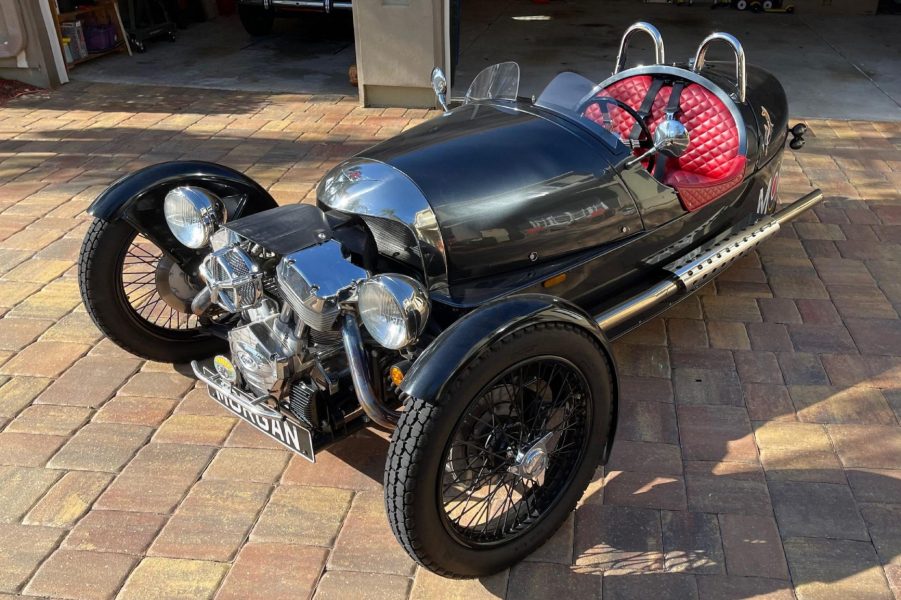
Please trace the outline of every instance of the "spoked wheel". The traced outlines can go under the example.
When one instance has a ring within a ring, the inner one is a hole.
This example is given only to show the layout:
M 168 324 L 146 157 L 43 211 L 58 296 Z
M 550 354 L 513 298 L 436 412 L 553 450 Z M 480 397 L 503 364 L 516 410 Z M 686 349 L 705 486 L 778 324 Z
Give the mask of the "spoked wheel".
M 489 384 L 485 393 L 473 402 L 456 428 L 448 448 L 442 484 L 442 508 L 449 531 L 473 547 L 486 547 L 507 541 L 528 528 L 529 524 L 543 515 L 571 480 L 589 438 L 590 392 L 585 378 L 573 364 L 557 357 L 545 356 L 527 360 L 511 367 Z
M 168 257 L 154 244 L 136 232 L 129 224 L 123 221 L 111 222 L 96 219 L 91 225 L 82 247 L 79 259 L 79 281 L 83 302 L 98 328 L 116 344 L 134 354 L 152 360 L 167 362 L 182 362 L 211 355 L 224 348 L 224 342 L 212 336 L 191 312 L 190 303 L 199 288 L 174 260 Z
M 589 333 L 568 324 L 542 324 L 525 328 L 490 347 L 447 384 L 441 397 L 431 404 L 414 398 L 408 403 L 392 438 L 385 478 L 386 505 L 393 531 L 409 554 L 422 565 L 445 576 L 474 577 L 494 573 L 524 558 L 547 540 L 566 519 L 587 486 L 606 445 L 612 420 L 612 372 L 607 358 Z

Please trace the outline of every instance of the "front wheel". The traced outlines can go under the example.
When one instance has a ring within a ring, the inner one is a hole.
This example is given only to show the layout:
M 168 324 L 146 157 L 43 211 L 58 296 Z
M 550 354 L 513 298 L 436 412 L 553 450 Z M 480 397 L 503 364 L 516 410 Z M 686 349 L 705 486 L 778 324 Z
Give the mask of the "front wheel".
M 79 257 L 79 281 L 82 298 L 87 310 L 97 327 L 114 343 L 133 354 L 148 359 L 163 362 L 182 362 L 207 357 L 224 349 L 225 343 L 207 332 L 190 309 L 191 300 L 197 292 L 197 287 L 179 265 L 169 258 L 154 244 L 142 236 L 125 221 L 106 221 L 95 218 L 85 237 Z
M 606 446 L 613 417 L 613 373 L 608 359 L 589 333 L 564 323 L 531 325 L 493 344 L 447 384 L 440 398 L 433 402 L 410 399 L 391 440 L 385 476 L 386 507 L 394 534 L 411 557 L 426 568 L 448 577 L 476 577 L 491 574 L 514 564 L 542 545 L 564 522 L 587 487 Z

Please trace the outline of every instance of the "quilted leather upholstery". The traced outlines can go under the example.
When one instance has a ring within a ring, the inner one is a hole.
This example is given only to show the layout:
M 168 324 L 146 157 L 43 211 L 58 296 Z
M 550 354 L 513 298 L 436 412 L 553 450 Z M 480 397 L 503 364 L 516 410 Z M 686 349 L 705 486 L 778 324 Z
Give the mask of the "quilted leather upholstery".
M 696 210 L 724 194 L 741 183 L 745 165 L 745 157 L 739 153 L 739 133 L 737 125 L 728 108 L 715 94 L 698 84 L 690 83 L 683 90 L 680 97 L 681 111 L 677 117 L 685 126 L 689 133 L 691 142 L 682 157 L 669 160 L 663 182 L 676 189 L 686 210 Z M 651 76 L 634 76 L 619 81 L 599 92 L 597 96 L 610 96 L 618 99 L 638 110 L 652 83 Z M 665 117 L 665 109 L 672 91 L 671 86 L 663 86 L 655 99 L 648 121 L 652 133 Z M 623 110 L 610 106 L 609 112 L 615 131 L 623 137 L 628 138 L 635 120 Z M 585 116 L 602 124 L 602 114 L 596 104 L 585 111 Z

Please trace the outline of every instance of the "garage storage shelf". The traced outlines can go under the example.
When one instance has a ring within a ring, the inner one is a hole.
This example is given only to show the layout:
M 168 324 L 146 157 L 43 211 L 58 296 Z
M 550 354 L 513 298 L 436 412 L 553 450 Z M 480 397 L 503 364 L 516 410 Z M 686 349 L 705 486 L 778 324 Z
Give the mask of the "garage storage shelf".
M 92 5 L 78 6 L 74 11 L 59 12 L 57 0 L 43 0 L 49 2 L 55 25 L 61 50 L 64 48 L 62 24 L 75 22 L 85 18 L 101 18 L 114 27 L 119 40 L 117 44 L 106 50 L 95 52 L 90 52 L 84 57 L 66 63 L 68 69 L 99 57 L 119 52 L 127 52 L 130 56 L 132 53 L 120 14 L 117 0 L 98 0 Z

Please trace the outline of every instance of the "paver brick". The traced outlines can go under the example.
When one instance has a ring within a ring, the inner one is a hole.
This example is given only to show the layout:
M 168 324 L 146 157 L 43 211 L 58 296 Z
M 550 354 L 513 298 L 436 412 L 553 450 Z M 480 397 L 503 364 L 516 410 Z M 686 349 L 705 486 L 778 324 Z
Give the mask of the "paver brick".
M 0 350 L 18 351 L 27 346 L 36 339 L 54 323 L 48 320 L 29 319 L 10 317 L 0 319 Z
M 430 600 L 439 596 L 444 600 L 489 600 L 503 597 L 508 584 L 509 571 L 504 571 L 490 576 L 477 579 L 457 580 L 448 580 L 420 567 L 417 571 L 413 584 L 410 596 L 411 600 Z
M 901 504 L 901 470 L 864 469 L 854 468 L 845 471 L 846 476 L 856 500 L 859 502 L 888 503 Z
M 511 598 L 532 599 L 570 597 L 601 600 L 602 595 L 602 576 L 588 575 L 577 573 L 568 566 L 544 563 L 520 563 L 511 569 L 506 592 L 506 596 Z
M 142 560 L 127 579 L 117 598 L 121 600 L 196 600 L 212 598 L 228 568 L 227 564 L 208 561 L 177 559 L 157 557 L 147 557 Z
M 665 567 L 668 572 L 690 572 L 702 574 L 712 574 L 725 573 L 725 562 L 716 515 L 683 511 L 662 511 L 661 516 Z
M 887 425 L 893 425 L 897 423 L 893 412 L 880 391 L 874 388 L 854 387 L 847 388 L 824 386 L 789 386 L 789 392 L 796 409 L 799 420 L 804 422 Z
M 388 439 L 370 431 L 363 431 L 330 447 L 316 456 L 316 463 L 314 464 L 299 456 L 293 456 L 283 477 L 283 483 L 344 488 L 358 490 L 381 490 L 388 444 Z
M 58 342 L 44 342 L 38 341 L 28 346 L 0 367 L 0 372 L 13 375 L 22 375 L 34 377 L 55 377 L 59 375 L 76 361 L 90 349 L 88 345 Z
M 638 573 L 663 570 L 663 553 L 659 514 L 651 509 L 593 504 L 584 504 L 576 510 L 574 551 L 575 565 L 580 573 Z
M 171 513 L 208 465 L 214 451 L 211 447 L 190 445 L 163 444 L 151 443 L 142 449 L 107 489 L 97 502 L 97 507 L 106 510 L 124 510 L 144 512 Z
M 698 596 L 697 585 L 695 576 L 681 573 L 657 573 L 640 575 L 616 574 L 604 577 L 603 598 L 607 600 L 639 600 L 647 598 L 654 598 L 660 600 L 697 600 Z
M 360 594 L 363 589 L 367 597 L 373 600 L 393 600 L 397 598 L 407 598 L 412 583 L 409 578 L 393 575 L 344 571 L 329 571 L 324 574 L 318 583 L 314 600 L 340 600 Z
M 194 385 L 195 380 L 174 372 L 145 372 L 136 373 L 120 390 L 120 395 L 133 396 L 173 398 L 180 398 Z
M 265 589 L 265 596 L 273 600 L 292 599 L 311 596 L 324 566 L 328 550 L 320 548 L 285 544 L 249 543 L 240 552 L 218 595 L 216 600 L 241 600 L 255 596 Z M 351 596 L 362 593 L 368 594 L 367 588 L 363 587 L 347 591 Z
M 68 439 L 62 436 L 38 435 L 26 433 L 16 433 L 3 431 L 0 435 L 0 464 L 7 465 L 34 467 L 43 466 Z
M 686 506 L 686 499 L 684 482 L 681 476 L 617 471 L 609 471 L 606 478 L 604 488 L 604 504 L 623 506 L 632 506 L 661 509 L 676 510 L 684 510 Z
M 166 419 L 155 434 L 154 441 L 162 443 L 193 444 L 216 446 L 221 446 L 238 420 L 232 417 L 222 416 L 216 417 L 210 416 L 183 414 L 174 414 Z
M 152 432 L 150 428 L 134 425 L 127 425 L 112 423 L 89 423 L 79 430 L 53 458 L 48 464 L 51 468 L 74 469 L 92 471 L 103 471 L 115 473 L 122 469 L 140 447 L 144 445 Z
M 688 460 L 721 460 L 741 462 L 757 462 L 757 454 L 746 410 L 738 407 L 724 406 L 701 406 L 679 405 L 677 409 L 683 457 Z
M 608 471 L 625 471 L 671 475 L 682 475 L 681 451 L 678 445 L 670 444 L 631 441 L 617 438 L 614 444 L 609 461 L 606 466 Z
M 307 545 L 332 546 L 351 504 L 352 492 L 333 488 L 283 485 L 276 489 L 251 534 L 251 540 L 260 542 L 293 543 L 301 539 Z
M 136 371 L 141 362 L 133 358 L 119 358 L 100 356 L 87 356 L 76 363 L 38 398 L 37 403 L 70 405 L 94 408 L 101 405 Z
M 16 593 L 31 576 L 45 557 L 51 553 L 64 533 L 60 529 L 13 524 L 0 523 L 0 592 Z
M 772 516 L 727 514 L 718 516 L 725 557 L 727 572 L 731 575 L 787 579 L 788 572 L 777 525 Z
M 901 469 L 901 430 L 897 427 L 884 426 L 842 425 L 828 425 L 827 429 L 841 461 L 845 467 L 858 467 L 882 469 Z
M 231 448 L 224 448 L 219 450 L 204 474 L 204 479 L 218 479 L 232 481 L 249 481 L 265 483 L 274 483 L 280 478 L 291 456 L 287 451 L 282 451 L 259 449 Z
M 416 565 L 396 543 L 385 513 L 383 494 L 379 491 L 359 492 L 354 498 L 349 512 L 329 558 L 328 570 L 345 570 L 384 573 L 408 576 L 412 576 Z
M 731 513 L 751 515 L 769 515 L 773 512 L 766 483 L 752 479 L 694 473 L 687 473 L 685 477 L 689 510 L 697 512 L 718 513 Z
M 84 471 L 72 471 L 65 474 L 31 510 L 24 519 L 24 523 L 28 524 L 67 528 L 73 526 L 77 520 L 83 516 L 112 479 L 112 475 L 105 473 L 99 473 Z
M 101 423 L 118 423 L 156 427 L 167 418 L 178 401 L 174 399 L 124 396 L 115 396 L 103 405 L 95 414 L 91 421 Z
M 141 555 L 147 549 L 166 521 L 165 516 L 152 513 L 100 510 L 93 510 L 83 517 L 65 539 L 62 545 L 65 548 L 102 552 L 112 552 L 136 555 Z
M 270 494 L 270 485 L 260 483 L 201 480 L 191 490 L 154 542 L 149 551 L 150 555 L 211 560 L 223 562 L 230 560 L 243 542 Z
M 862 540 L 869 540 L 865 524 L 860 516 L 849 487 L 845 485 L 807 482 L 771 482 L 769 486 L 775 512 L 783 537 L 817 537 Z M 810 510 L 810 505 L 817 506 L 816 510 Z
M 732 369 L 717 370 L 694 368 L 676 368 L 673 372 L 673 384 L 676 404 L 726 405 L 739 406 L 743 405 L 742 391 L 738 374 Z
M 0 417 L 13 417 L 25 408 L 30 405 L 34 398 L 50 384 L 52 380 L 45 378 L 23 377 L 18 376 L 8 380 L 0 386 Z
M 26 594 L 76 600 L 104 600 L 114 597 L 136 561 L 136 557 L 120 554 L 91 552 L 72 550 L 57 550 L 39 569 L 24 590 Z
M 9 432 L 63 436 L 71 435 L 90 418 L 91 412 L 88 408 L 53 405 L 32 405 L 20 413 L 6 428 L 4 432 Z
M 873 546 L 868 542 L 845 540 L 804 538 L 786 539 L 784 546 L 798 600 L 818 600 L 828 598 L 864 598 L 876 600 L 891 600 L 892 594 L 882 573 Z

